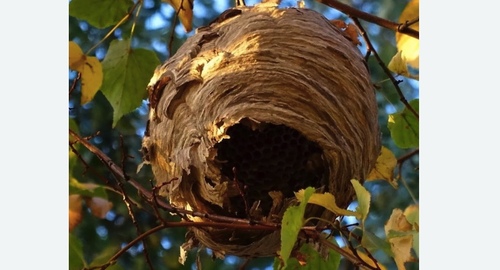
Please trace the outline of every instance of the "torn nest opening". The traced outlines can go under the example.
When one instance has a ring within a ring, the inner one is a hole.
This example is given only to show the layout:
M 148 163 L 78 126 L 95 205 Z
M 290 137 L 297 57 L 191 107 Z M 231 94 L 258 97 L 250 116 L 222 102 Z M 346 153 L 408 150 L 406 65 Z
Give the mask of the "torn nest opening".
M 231 181 L 233 192 L 229 192 L 229 204 L 227 208 L 230 215 L 243 218 L 248 217 L 250 210 L 254 205 L 262 211 L 262 215 L 267 216 L 274 202 L 268 192 L 275 191 L 280 191 L 285 198 L 294 197 L 294 192 L 309 186 L 320 187 L 326 185 L 329 178 L 327 166 L 324 161 L 323 151 L 316 143 L 309 140 L 298 131 L 284 125 L 278 125 L 267 123 L 261 123 L 256 126 L 247 125 L 242 121 L 228 128 L 226 133 L 231 138 L 225 139 L 215 145 L 217 152 L 216 160 L 220 165 L 220 169 L 222 176 Z

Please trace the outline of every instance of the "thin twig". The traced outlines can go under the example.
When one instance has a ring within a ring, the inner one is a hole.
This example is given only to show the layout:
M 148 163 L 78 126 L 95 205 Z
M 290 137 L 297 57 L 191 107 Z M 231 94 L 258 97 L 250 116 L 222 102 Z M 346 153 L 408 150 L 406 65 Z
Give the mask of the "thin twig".
M 372 270 L 377 269 L 368 265 L 362 260 L 358 258 L 358 257 L 351 253 L 350 253 L 336 245 L 332 242 L 320 235 L 318 239 L 321 244 L 335 251 L 351 262 L 355 265 L 360 267 L 360 269 L 367 269 Z
M 410 152 L 405 154 L 397 159 L 397 163 L 400 164 L 401 164 L 415 155 L 419 153 L 419 149 L 417 148 Z
M 413 113 L 417 119 L 419 119 L 419 115 L 414 109 L 408 102 L 406 98 L 404 96 L 398 84 L 402 81 L 397 81 L 393 76 L 391 72 L 387 67 L 378 54 L 371 42 L 366 32 L 362 26 L 357 18 L 353 17 L 351 17 L 357 27 L 358 27 L 361 32 L 361 34 L 365 41 L 367 46 L 368 50 L 372 51 L 373 54 L 377 60 L 378 64 L 379 64 L 390 79 L 394 86 L 400 98 L 400 100 L 405 106 L 405 107 Z
M 412 20 L 406 21 L 403 23 L 399 25 L 398 31 L 405 31 L 406 29 L 407 28 L 414 24 L 419 22 L 419 17 L 416 18 Z
M 130 17 L 132 13 L 138 5 L 142 3 L 142 1 L 137 1 L 134 5 L 129 11 L 103 38 L 96 44 L 88 50 L 85 54 L 87 55 L 96 48 L 103 42 L 121 25 L 130 18 Z
M 257 221 L 223 216 L 195 211 L 191 211 L 181 208 L 177 208 L 162 200 L 157 199 L 158 205 L 160 208 L 173 214 L 185 214 L 193 216 L 200 217 L 218 222 L 228 222 L 242 224 L 254 224 L 269 227 L 278 228 L 281 226 L 276 223 Z M 96 155 L 107 168 L 117 176 L 124 179 L 124 174 L 121 168 L 117 165 L 105 154 L 103 152 L 88 141 L 84 139 L 70 129 L 69 131 L 70 135 L 75 137 L 76 141 L 71 143 L 78 142 L 82 144 L 91 152 Z M 149 200 L 153 198 L 152 193 L 132 178 L 130 178 L 127 182 L 135 188 L 135 189 Z
M 317 1 L 340 11 L 346 14 L 351 17 L 359 18 L 365 21 L 370 22 L 391 30 L 404 34 L 408 35 L 417 39 L 419 39 L 419 31 L 406 27 L 402 27 L 403 24 L 396 23 L 373 15 L 359 10 L 348 5 L 342 3 L 336 0 L 317 0 Z
M 399 169 L 399 178 L 403 184 L 410 196 L 415 204 L 418 204 L 418 199 L 417 201 L 416 197 L 410 189 L 406 181 L 402 175 L 402 169 L 403 163 L 400 163 L 398 167 Z
M 183 3 L 184 0 L 182 0 L 178 9 L 175 13 L 174 16 L 173 21 L 171 24 L 171 34 L 170 34 L 168 46 L 169 56 L 170 58 L 172 55 L 172 47 L 174 38 L 175 30 L 175 29 L 180 11 L 181 11 Z
M 73 81 L 71 86 L 69 90 L 69 94 L 71 97 L 71 94 L 76 87 L 78 81 L 81 77 L 81 73 L 79 72 L 77 72 L 77 76 L 76 77 Z

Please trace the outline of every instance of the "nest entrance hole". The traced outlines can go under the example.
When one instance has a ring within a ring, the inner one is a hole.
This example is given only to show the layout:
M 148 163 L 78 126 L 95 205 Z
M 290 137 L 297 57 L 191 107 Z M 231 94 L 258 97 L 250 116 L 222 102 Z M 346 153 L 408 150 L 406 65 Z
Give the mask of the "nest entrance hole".
M 294 192 L 309 186 L 319 187 L 325 185 L 328 179 L 327 168 L 323 158 L 323 152 L 317 143 L 310 141 L 298 131 L 287 126 L 263 123 L 249 125 L 247 120 L 229 127 L 226 133 L 231 138 L 223 140 L 216 145 L 217 153 L 217 159 L 220 163 L 221 174 L 231 181 L 238 183 L 238 194 L 230 197 L 229 213 L 238 217 L 246 217 L 248 209 L 255 201 L 260 201 L 260 206 L 264 215 L 268 215 L 273 203 L 269 191 L 281 191 L 285 198 L 294 197 Z

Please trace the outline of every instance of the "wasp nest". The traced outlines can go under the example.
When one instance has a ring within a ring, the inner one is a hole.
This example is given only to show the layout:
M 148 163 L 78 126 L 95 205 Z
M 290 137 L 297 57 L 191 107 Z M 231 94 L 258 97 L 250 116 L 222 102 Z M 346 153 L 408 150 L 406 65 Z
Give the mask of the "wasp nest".
M 346 208 L 353 199 L 354 192 L 349 180 L 353 178 L 362 180 L 372 167 L 379 153 L 380 147 L 376 100 L 366 65 L 360 52 L 344 33 L 320 14 L 312 10 L 295 8 L 280 9 L 274 6 L 261 4 L 253 7 L 241 7 L 228 10 L 208 26 L 199 28 L 167 62 L 157 68 L 149 86 L 150 115 L 143 143 L 144 159 L 150 163 L 157 182 L 165 184 L 161 191 L 173 205 L 200 212 L 270 222 L 280 222 L 285 209 L 296 202 L 294 192 L 309 186 L 335 194 L 338 206 Z M 241 256 L 274 256 L 280 247 L 279 232 L 202 227 L 189 229 L 192 240 L 212 249 L 219 255 L 231 254 Z M 327 213 L 322 207 L 309 205 L 307 215 L 334 219 L 333 213 Z M 195 221 L 210 221 L 197 217 L 188 217 Z

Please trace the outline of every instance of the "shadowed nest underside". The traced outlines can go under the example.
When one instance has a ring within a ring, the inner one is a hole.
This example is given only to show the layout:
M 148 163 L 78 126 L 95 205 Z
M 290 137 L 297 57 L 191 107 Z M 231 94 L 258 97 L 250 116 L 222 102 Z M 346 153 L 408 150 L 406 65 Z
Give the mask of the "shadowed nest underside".
M 161 192 L 175 206 L 201 212 L 278 223 L 287 207 L 297 203 L 293 193 L 309 186 L 332 193 L 338 206 L 346 208 L 354 198 L 354 191 L 350 183 L 353 178 L 362 180 L 371 169 L 379 153 L 380 145 L 376 100 L 366 65 L 359 51 L 344 33 L 320 14 L 312 10 L 295 8 L 279 9 L 274 6 L 261 4 L 253 7 L 241 7 L 227 10 L 208 26 L 199 28 L 167 62 L 157 68 L 149 86 L 150 115 L 143 143 L 144 159 L 150 163 L 158 185 L 165 182 Z M 190 228 L 191 243 L 199 243 L 210 248 L 220 257 L 226 254 L 255 257 L 276 255 L 280 245 L 280 232 L 210 228 Z M 319 206 L 309 205 L 306 214 L 333 220 L 336 216 Z M 188 217 L 194 221 L 208 221 L 198 217 Z

